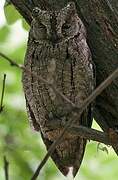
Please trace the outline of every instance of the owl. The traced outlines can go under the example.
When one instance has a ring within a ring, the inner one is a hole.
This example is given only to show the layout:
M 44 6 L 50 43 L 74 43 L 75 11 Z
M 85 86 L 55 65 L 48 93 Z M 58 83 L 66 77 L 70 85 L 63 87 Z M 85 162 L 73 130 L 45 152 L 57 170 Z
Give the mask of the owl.
M 70 100 L 78 106 L 90 95 L 93 90 L 94 86 L 94 79 L 93 64 L 91 56 L 91 53 L 86 41 L 86 30 L 81 20 L 78 16 L 74 2 L 70 2 L 67 6 L 62 9 L 58 10 L 51 10 L 45 11 L 35 7 L 32 12 L 32 19 L 31 28 L 29 34 L 27 50 L 24 63 L 25 67 L 37 76 L 41 76 L 42 77 L 49 82 L 68 98 Z M 59 136 L 63 130 L 63 127 L 53 129 L 52 127 L 51 129 L 45 124 L 52 121 L 63 122 L 67 122 L 71 119 L 73 120 L 74 112 L 69 113 L 71 110 L 70 104 L 54 93 L 53 89 L 39 79 L 39 80 L 31 74 L 27 74 L 24 70 L 22 80 L 26 101 L 26 105 L 29 119 L 31 124 L 34 129 L 40 132 L 44 143 L 47 149 L 48 150 L 51 145 Z M 86 145 L 86 140 L 82 137 L 76 136 L 68 132 L 66 132 L 61 143 L 57 145 L 51 157 L 60 171 L 66 176 L 71 171 L 74 177 L 75 176 L 81 164 L 83 157 Z M 74 125 L 82 125 L 87 127 L 91 127 L 92 121 L 92 108 L 90 104 L 78 119 L 74 121 Z

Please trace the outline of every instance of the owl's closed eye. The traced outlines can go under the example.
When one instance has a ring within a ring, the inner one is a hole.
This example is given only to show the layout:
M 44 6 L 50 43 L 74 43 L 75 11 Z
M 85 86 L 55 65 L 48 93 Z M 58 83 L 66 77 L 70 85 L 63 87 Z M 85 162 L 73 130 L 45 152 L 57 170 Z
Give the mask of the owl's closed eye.
M 62 33 L 64 37 L 65 37 L 69 36 L 67 37 L 71 36 L 69 37 L 76 35 L 78 33 L 78 29 L 79 27 L 77 23 L 73 22 L 72 23 L 70 19 L 70 22 L 65 22 L 62 26 Z
M 36 21 L 34 21 L 32 25 L 32 30 L 33 36 L 35 40 L 46 40 L 47 38 L 47 30 L 45 26 L 41 23 Z

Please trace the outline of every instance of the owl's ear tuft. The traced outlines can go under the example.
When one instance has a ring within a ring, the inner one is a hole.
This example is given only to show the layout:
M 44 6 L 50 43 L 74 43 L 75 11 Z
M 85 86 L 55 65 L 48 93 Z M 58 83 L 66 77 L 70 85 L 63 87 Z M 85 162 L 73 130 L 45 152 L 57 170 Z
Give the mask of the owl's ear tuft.
M 41 12 L 41 11 L 42 10 L 37 7 L 36 7 L 32 10 L 32 14 L 33 18 L 34 18 L 38 17 Z
M 69 2 L 67 5 L 68 10 L 72 11 L 76 11 L 76 7 L 74 2 Z

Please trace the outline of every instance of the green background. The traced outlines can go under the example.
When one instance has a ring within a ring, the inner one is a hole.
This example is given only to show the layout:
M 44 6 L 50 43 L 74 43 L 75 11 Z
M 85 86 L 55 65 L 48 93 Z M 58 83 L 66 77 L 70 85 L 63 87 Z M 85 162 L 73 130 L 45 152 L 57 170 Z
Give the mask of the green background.
M 9 174 L 10 180 L 29 180 L 40 162 L 43 158 L 46 153 L 45 147 L 41 139 L 40 134 L 31 129 L 28 120 L 25 107 L 25 101 L 22 87 L 21 78 L 21 71 L 15 67 L 11 67 L 4 59 L 0 57 L 0 95 L 2 91 L 2 83 L 4 74 L 7 74 L 6 82 L 4 102 L 4 109 L 0 116 L 0 180 L 4 180 L 4 163 L 3 158 L 5 155 L 9 163 Z M 118 180 L 118 161 L 117 157 L 112 148 L 104 145 L 100 143 L 100 147 L 104 150 L 97 150 L 98 143 L 90 141 L 87 146 L 85 155 L 80 169 L 75 179 L 84 180 L 107 180 L 105 179 L 114 180 Z M 22 18 L 11 5 L 5 8 L 5 14 L 7 22 L 0 26 L 0 52 L 4 53 L 13 59 L 18 63 L 23 63 L 26 49 L 27 38 L 27 34 L 28 26 Z M 62 180 L 66 179 L 59 171 L 54 164 L 50 158 L 42 170 L 40 175 L 38 179 L 45 180 Z M 92 127 L 99 129 L 98 125 L 94 122 Z M 18 40 L 20 35 L 22 40 L 17 44 L 17 38 Z M 21 31 L 26 35 L 24 39 L 22 38 Z

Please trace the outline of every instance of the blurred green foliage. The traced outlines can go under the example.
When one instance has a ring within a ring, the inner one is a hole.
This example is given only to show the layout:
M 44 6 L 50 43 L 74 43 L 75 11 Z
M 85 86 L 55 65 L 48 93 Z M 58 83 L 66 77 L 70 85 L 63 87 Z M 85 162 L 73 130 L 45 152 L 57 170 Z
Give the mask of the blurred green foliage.
M 29 26 L 23 18 L 19 13 L 14 7 L 13 5 L 9 5 L 9 4 L 7 1 L 4 9 L 4 11 L 5 15 L 7 23 L 7 24 L 11 25 L 20 19 L 21 19 L 22 23 L 24 29 L 28 30 L 29 28 Z
M 31 176 L 44 156 L 46 152 L 46 150 L 39 133 L 32 130 L 29 125 L 25 107 L 25 102 L 24 97 L 21 80 L 21 71 L 15 68 L 10 66 L 4 59 L 0 57 L 0 95 L 2 90 L 2 86 L 3 74 L 6 73 L 7 75 L 5 91 L 4 104 L 4 109 L 0 116 L 0 176 L 0 180 L 4 180 L 4 169 L 3 156 L 5 155 L 9 163 L 9 174 L 10 180 L 29 180 Z M 74 179 L 87 180 L 104 180 L 108 179 L 117 180 L 118 178 L 118 161 L 117 157 L 111 148 L 106 147 L 109 152 L 108 156 L 107 153 L 102 151 L 97 151 L 97 143 L 93 142 L 88 142 L 83 162 L 81 167 L 76 178 Z M 0 50 L 6 54 L 10 57 L 14 59 L 19 63 L 23 63 L 23 61 L 26 49 L 26 41 L 21 43 L 14 48 L 13 44 L 9 40 L 9 35 L 14 33 L 11 27 L 13 27 L 6 24 L 0 28 Z M 50 158 L 42 170 L 39 179 L 44 180 L 62 180 L 66 179 L 59 171 L 54 164 Z M 17 20 L 21 18 L 16 11 L 12 6 L 8 6 L 6 10 L 6 16 L 7 20 L 10 24 L 14 24 Z M 94 127 L 98 129 L 98 127 L 94 122 Z M 17 42 L 17 36 L 15 37 Z M 104 147 L 106 145 L 100 145 Z
M 16 20 L 20 19 L 22 17 L 20 15 L 15 8 L 11 5 L 9 5 L 11 6 L 7 5 L 4 10 L 6 19 L 8 24 L 12 24 L 16 22 Z

